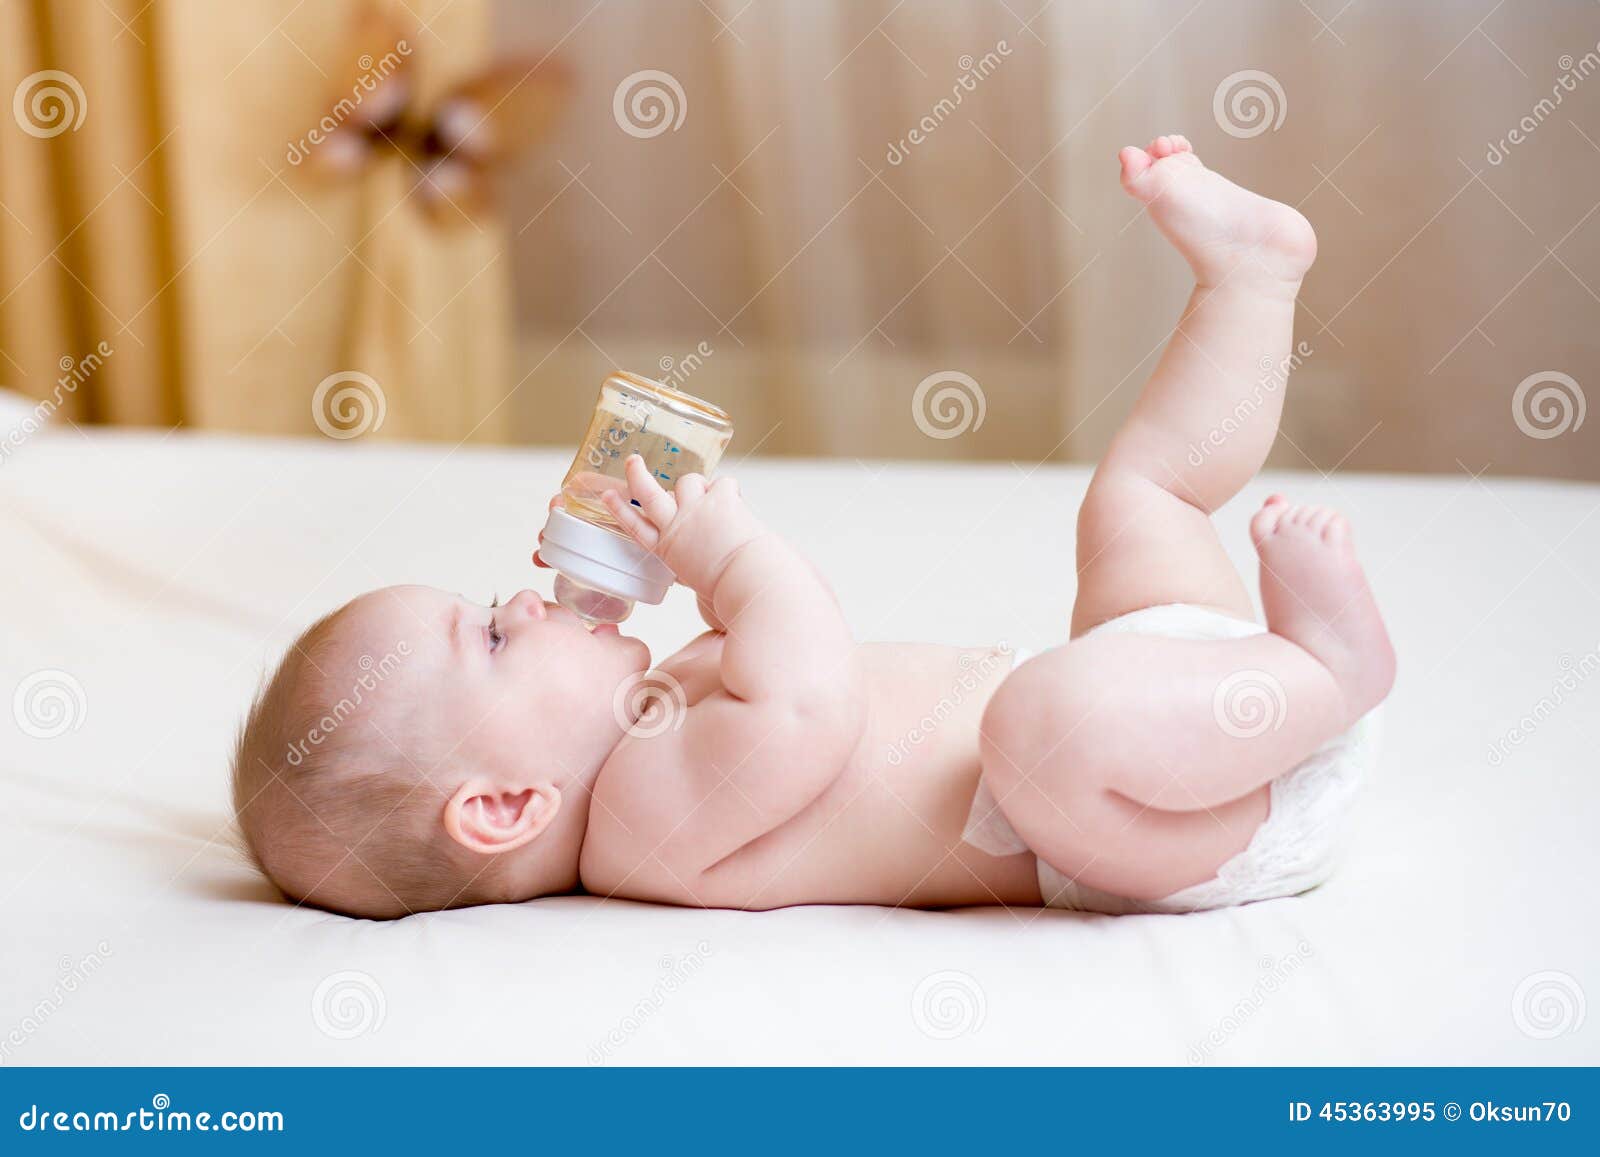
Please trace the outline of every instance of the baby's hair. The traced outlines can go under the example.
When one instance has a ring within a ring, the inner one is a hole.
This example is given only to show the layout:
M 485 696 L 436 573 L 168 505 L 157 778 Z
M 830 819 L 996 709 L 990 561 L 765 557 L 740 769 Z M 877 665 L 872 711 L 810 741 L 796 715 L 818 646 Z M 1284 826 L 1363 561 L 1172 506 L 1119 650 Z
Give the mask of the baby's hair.
M 339 684 L 346 672 L 338 657 L 341 630 L 353 603 L 315 621 L 289 649 L 257 695 L 239 731 L 232 764 L 232 801 L 245 849 L 258 869 L 293 901 L 353 915 L 391 919 L 416 912 L 483 902 L 482 892 L 494 882 L 480 864 L 468 866 L 439 823 L 444 801 L 439 790 L 395 744 L 407 743 L 404 727 L 384 732 L 393 742 L 378 737 L 370 718 L 375 701 L 355 697 Z

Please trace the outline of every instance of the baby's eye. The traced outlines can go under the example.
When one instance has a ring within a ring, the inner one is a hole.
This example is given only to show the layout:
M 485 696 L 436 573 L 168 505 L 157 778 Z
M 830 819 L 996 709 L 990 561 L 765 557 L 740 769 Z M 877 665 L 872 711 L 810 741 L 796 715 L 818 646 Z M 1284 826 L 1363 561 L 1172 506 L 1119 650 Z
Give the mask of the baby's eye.
M 486 633 L 487 642 L 490 653 L 498 651 L 506 643 L 506 637 L 498 628 L 496 617 L 492 617 L 488 626 Z

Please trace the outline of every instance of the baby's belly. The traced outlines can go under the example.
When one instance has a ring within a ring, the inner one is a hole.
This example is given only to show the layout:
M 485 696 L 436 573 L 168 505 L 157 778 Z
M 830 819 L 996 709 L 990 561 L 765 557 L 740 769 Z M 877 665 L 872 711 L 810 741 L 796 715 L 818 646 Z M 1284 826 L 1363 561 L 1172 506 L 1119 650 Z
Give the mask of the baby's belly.
M 722 863 L 704 882 L 717 894 L 710 902 L 754 909 L 806 903 L 863 903 L 925 907 L 1040 903 L 1033 856 L 992 857 L 960 842 L 979 776 L 978 731 L 984 704 L 1009 671 L 1010 661 L 952 648 L 864 646 L 873 706 L 866 733 L 852 760 L 826 792 L 806 810 Z

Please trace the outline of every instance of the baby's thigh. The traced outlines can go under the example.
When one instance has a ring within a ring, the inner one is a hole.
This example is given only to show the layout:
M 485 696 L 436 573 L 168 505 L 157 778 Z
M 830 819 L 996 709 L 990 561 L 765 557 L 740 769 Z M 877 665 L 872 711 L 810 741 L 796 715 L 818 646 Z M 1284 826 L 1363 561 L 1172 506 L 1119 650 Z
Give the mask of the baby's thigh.
M 1124 696 L 1113 689 L 1129 683 L 1107 669 L 1137 662 L 1141 652 L 1115 636 L 1081 640 L 1031 658 L 1008 677 L 986 709 L 980 740 L 983 775 L 1008 821 L 1033 852 L 1059 871 L 1091 887 L 1134 899 L 1155 900 L 1214 877 L 1218 867 L 1244 849 L 1268 812 L 1268 787 L 1212 808 L 1184 808 L 1180 799 L 1139 803 L 1118 791 L 1119 759 L 1138 729 L 1165 725 L 1147 697 Z M 1146 671 L 1145 685 L 1159 677 Z

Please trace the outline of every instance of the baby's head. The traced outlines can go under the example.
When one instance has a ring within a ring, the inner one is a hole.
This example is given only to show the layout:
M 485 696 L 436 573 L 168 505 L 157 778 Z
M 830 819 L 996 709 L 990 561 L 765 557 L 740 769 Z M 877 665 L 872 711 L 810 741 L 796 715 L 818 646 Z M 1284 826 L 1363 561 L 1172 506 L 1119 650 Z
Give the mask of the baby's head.
M 234 807 L 248 847 L 263 871 L 289 898 L 357 916 L 385 918 L 456 906 L 513 901 L 574 889 L 593 781 L 628 724 L 614 707 L 618 686 L 650 665 L 646 646 L 607 627 L 590 632 L 577 617 L 525 590 L 498 608 L 425 587 L 395 587 L 364 594 L 315 624 L 294 644 L 251 708 L 239 737 L 233 768 Z

